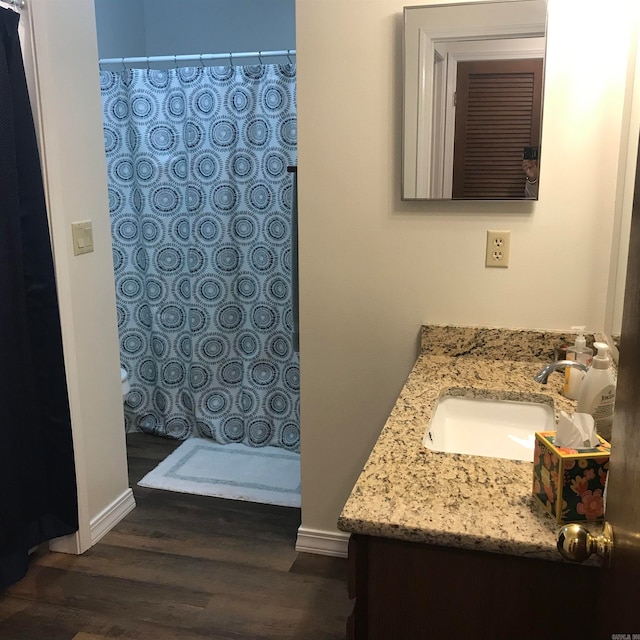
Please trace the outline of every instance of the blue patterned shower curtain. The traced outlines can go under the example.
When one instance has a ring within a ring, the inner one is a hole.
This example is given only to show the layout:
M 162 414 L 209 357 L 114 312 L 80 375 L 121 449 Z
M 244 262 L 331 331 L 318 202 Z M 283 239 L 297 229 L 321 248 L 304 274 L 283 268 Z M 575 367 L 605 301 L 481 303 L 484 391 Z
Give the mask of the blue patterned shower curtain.
M 160 70 L 136 69 L 101 73 L 121 360 L 130 377 L 131 389 L 125 404 L 126 428 L 179 439 L 197 435 L 224 443 L 239 442 L 252 446 L 276 446 L 299 450 L 299 364 L 293 345 L 291 216 L 293 185 L 286 166 L 296 164 L 295 65 L 264 65 L 239 67 L 201 67 Z

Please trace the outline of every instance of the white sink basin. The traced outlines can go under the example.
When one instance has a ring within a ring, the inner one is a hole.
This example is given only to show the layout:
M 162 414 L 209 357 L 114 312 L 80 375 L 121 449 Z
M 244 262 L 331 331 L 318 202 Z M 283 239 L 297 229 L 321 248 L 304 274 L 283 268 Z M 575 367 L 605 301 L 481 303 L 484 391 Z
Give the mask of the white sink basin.
M 424 446 L 435 451 L 520 460 L 533 461 L 534 431 L 551 431 L 556 429 L 553 407 L 547 404 L 525 401 L 512 401 L 451 396 L 444 396 L 439 399 L 423 441 Z

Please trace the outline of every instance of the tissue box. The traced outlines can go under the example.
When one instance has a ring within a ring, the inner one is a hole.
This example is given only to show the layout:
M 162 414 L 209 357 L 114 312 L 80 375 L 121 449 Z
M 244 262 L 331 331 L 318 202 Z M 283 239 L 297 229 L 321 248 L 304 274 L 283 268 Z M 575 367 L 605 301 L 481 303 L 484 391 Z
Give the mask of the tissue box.
M 533 485 L 533 495 L 559 523 L 602 519 L 604 512 L 603 493 L 609 466 L 610 444 L 599 436 L 600 444 L 595 448 L 579 450 L 554 446 L 555 431 L 535 433 Z

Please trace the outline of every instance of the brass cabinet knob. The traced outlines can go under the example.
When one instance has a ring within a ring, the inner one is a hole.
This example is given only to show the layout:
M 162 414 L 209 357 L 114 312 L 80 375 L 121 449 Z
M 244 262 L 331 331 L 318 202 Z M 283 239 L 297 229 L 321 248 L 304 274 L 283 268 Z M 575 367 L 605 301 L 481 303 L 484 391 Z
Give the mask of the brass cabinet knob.
M 574 562 L 583 562 L 593 554 L 595 554 L 604 559 L 610 564 L 612 560 L 613 552 L 613 534 L 612 529 L 609 523 L 605 522 L 602 534 L 595 536 L 590 533 L 584 525 L 576 524 L 571 524 L 563 526 L 558 533 L 557 542 L 557 547 L 561 555 L 567 560 Z

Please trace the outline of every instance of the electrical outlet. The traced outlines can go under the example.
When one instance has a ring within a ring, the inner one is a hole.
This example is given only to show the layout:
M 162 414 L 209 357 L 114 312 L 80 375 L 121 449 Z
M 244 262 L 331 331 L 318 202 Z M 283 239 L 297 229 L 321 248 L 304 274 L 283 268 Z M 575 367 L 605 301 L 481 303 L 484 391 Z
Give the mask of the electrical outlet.
M 510 248 L 510 231 L 506 230 L 489 230 L 487 233 L 485 267 L 494 267 L 505 268 L 509 266 Z

